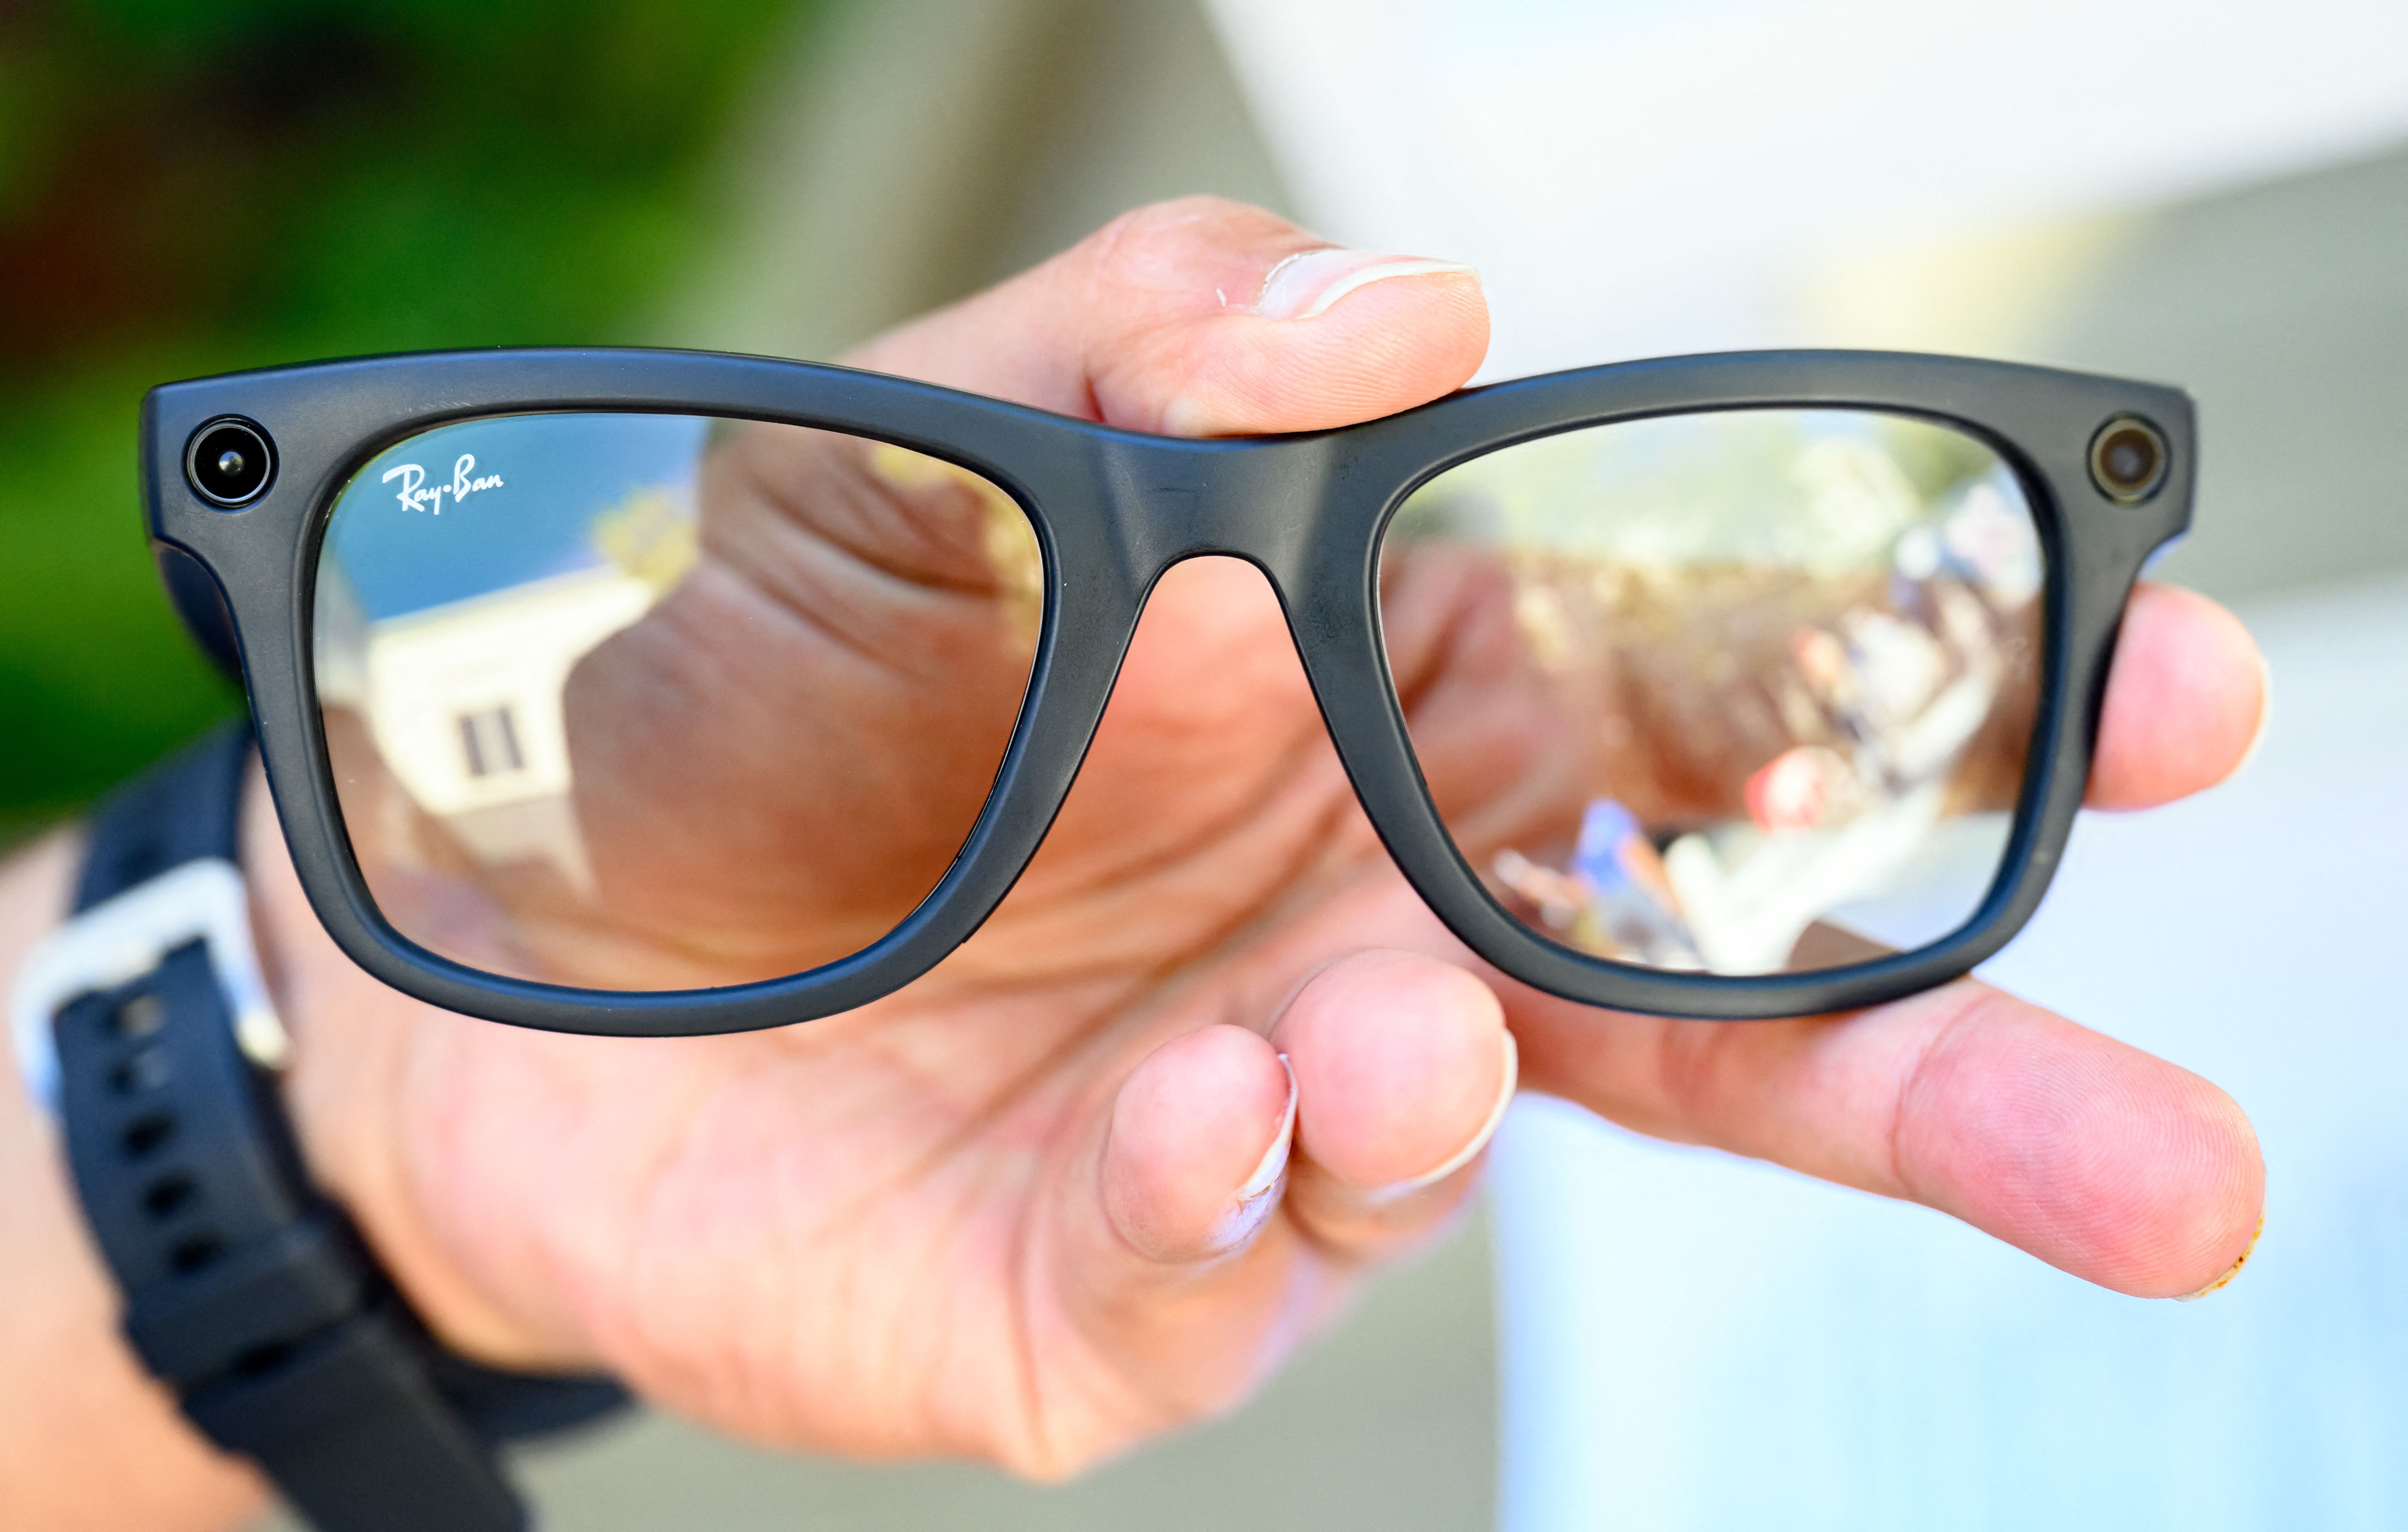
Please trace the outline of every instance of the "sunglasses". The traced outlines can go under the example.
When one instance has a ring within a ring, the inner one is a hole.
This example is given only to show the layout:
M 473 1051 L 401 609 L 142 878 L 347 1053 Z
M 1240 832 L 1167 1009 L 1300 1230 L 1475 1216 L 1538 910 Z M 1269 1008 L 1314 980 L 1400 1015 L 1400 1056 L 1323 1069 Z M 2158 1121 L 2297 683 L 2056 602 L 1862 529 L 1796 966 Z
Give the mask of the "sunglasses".
M 1420 897 L 1471 950 L 1511 977 L 1570 1000 L 1638 1012 L 1743 1020 L 1874 1004 L 1957 976 L 2005 944 L 2037 906 L 2084 795 L 2117 622 L 2143 559 L 2187 525 L 2195 455 L 2190 402 L 2167 387 L 1976 360 L 1858 353 L 1734 354 L 1616 365 L 1496 384 L 1345 429 L 1244 441 L 1152 438 L 882 375 L 794 362 L 659 351 L 495 351 L 337 361 L 165 385 L 147 397 L 141 431 L 150 526 L 180 612 L 245 677 L 261 750 L 302 888 L 336 942 L 383 983 L 456 1012 L 566 1032 L 666 1036 L 781 1025 L 865 1004 L 912 981 L 977 930 L 1030 861 L 1078 773 L 1152 586 L 1182 558 L 1230 554 L 1267 575 L 1361 808 Z

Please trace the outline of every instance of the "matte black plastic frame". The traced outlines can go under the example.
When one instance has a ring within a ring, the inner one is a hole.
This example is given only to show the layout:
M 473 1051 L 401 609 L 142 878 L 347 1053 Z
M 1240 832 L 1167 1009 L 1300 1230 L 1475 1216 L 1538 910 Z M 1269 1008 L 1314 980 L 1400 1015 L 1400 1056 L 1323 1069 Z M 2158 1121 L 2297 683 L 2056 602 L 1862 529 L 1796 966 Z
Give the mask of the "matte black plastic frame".
M 1197 555 L 1232 555 L 1256 564 L 1274 585 L 1334 743 L 1373 825 L 1421 897 L 1470 947 L 1508 975 L 1567 998 L 1619 1009 L 1733 1020 L 1813 1013 L 1879 1003 L 1956 976 L 2003 946 L 2036 908 L 2083 798 L 2119 614 L 2144 558 L 2187 525 L 2195 465 L 2193 409 L 2179 390 L 1979 360 L 1865 353 L 1732 354 L 1612 365 L 1469 390 L 1404 413 L 1333 432 L 1198 441 L 1134 434 L 888 376 L 796 362 L 701 354 L 621 350 L 529 350 L 394 356 L 296 367 L 165 385 L 146 397 L 141 435 L 151 536 L 206 569 L 231 617 L 273 792 L 304 890 L 339 947 L 384 983 L 447 1008 L 511 1023 L 585 1033 L 684 1035 L 785 1024 L 854 1007 L 901 988 L 966 939 L 1003 898 L 1038 846 L 1077 773 L 1151 587 L 1172 564 Z M 961 464 L 1010 489 L 1032 519 L 1044 552 L 1046 605 L 1032 676 L 998 778 L 966 845 L 932 893 L 883 940 L 842 961 L 776 981 L 703 990 L 624 993 L 564 988 L 489 976 L 403 939 L 378 913 L 348 845 L 325 754 L 311 671 L 312 600 L 320 543 L 331 502 L 356 470 L 388 444 L 440 424 L 477 416 L 557 411 L 695 413 L 782 422 L 876 438 Z M 1495 903 L 1448 838 L 1419 773 L 1385 663 L 1376 598 L 1380 535 L 1406 494 L 1444 469 L 1499 447 L 1568 428 L 1669 413 L 1772 407 L 1849 408 L 1910 415 L 1963 430 L 1997 450 L 2022 479 L 2046 549 L 2044 679 L 2028 775 L 2003 869 L 1971 921 L 1933 947 L 1831 971 L 1756 976 L 1666 973 L 1593 959 L 1532 932 Z M 196 426 L 228 414 L 257 423 L 275 442 L 279 469 L 265 494 L 236 511 L 213 508 L 185 484 L 183 448 Z M 2141 415 L 2165 435 L 2171 471 L 2146 504 L 2117 504 L 2092 483 L 2086 460 L 2095 432 L 2117 415 Z M 207 645 L 224 620 L 190 567 L 163 553 L 179 602 Z

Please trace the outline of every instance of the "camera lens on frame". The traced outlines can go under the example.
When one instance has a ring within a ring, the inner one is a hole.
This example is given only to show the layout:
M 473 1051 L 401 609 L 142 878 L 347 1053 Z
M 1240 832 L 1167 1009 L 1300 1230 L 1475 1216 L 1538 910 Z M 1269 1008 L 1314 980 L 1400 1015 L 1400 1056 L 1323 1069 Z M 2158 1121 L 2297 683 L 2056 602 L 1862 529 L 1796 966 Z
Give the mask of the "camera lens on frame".
M 2162 484 L 2170 469 L 2171 452 L 2164 437 L 2152 424 L 2136 416 L 2121 416 L 2110 421 L 2095 435 L 2090 451 L 2090 471 L 2100 491 L 2119 503 L 2135 505 L 2151 498 Z
M 233 417 L 208 422 L 194 434 L 186 448 L 185 466 L 189 484 L 201 498 L 221 508 L 239 507 L 257 499 L 268 485 L 274 470 L 274 448 L 264 431 L 250 422 Z

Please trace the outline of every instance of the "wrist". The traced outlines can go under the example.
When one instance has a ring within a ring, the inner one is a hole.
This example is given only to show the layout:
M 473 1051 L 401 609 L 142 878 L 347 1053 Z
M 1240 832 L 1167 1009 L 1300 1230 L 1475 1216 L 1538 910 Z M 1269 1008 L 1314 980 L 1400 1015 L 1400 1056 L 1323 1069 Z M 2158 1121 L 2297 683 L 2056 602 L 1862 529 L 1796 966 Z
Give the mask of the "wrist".
M 145 1372 L 119 1331 L 120 1299 L 87 1232 L 53 1130 L 12 1067 L 0 1070 L 0 1498 L 11 1525 L 200 1529 L 229 1525 L 256 1510 L 266 1496 L 255 1472 L 210 1446 L 184 1419 L 170 1394 Z M 71 838 L 57 835 L 0 865 L 0 988 L 66 911 L 80 846 Z

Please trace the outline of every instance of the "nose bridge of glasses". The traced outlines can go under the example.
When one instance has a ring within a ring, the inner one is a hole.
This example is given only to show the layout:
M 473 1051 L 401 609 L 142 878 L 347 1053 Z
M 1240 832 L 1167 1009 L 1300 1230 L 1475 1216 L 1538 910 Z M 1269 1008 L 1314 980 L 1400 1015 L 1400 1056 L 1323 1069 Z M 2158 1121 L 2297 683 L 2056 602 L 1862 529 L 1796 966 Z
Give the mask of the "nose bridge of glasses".
M 1283 588 L 1296 581 L 1318 529 L 1326 481 L 1335 457 L 1328 437 L 1305 437 L 1192 441 L 1124 436 L 1107 441 L 1102 464 L 1113 529 L 1134 587 L 1142 590 L 1165 569 L 1188 557 L 1227 554 L 1257 564 Z

